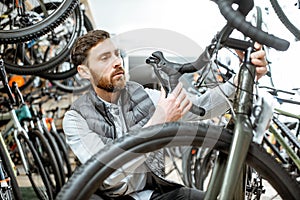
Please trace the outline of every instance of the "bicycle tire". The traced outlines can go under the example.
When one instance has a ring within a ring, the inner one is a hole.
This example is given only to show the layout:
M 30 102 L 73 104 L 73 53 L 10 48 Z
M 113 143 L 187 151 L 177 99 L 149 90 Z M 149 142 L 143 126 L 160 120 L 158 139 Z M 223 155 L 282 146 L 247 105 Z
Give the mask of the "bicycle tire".
M 256 27 L 260 30 L 262 30 L 262 22 L 263 24 L 262 16 L 262 12 L 261 7 L 258 6 L 254 7 L 256 8 Z
M 60 6 L 51 14 L 47 17 L 33 25 L 22 28 L 10 30 L 0 30 L 0 43 L 19 43 L 33 39 L 37 38 L 49 32 L 54 29 L 62 23 L 71 13 L 75 7 L 75 6 L 79 4 L 79 0 L 65 0 L 63 1 L 62 1 Z
M 83 165 L 77 169 L 58 195 L 56 199 L 61 199 L 65 200 L 72 199 L 86 199 L 92 195 L 100 186 L 107 177 L 117 169 L 119 169 L 125 163 L 144 153 L 151 152 L 167 146 L 185 145 L 202 146 L 205 140 L 205 145 L 209 143 L 209 147 L 228 154 L 229 149 L 232 139 L 232 132 L 226 129 L 212 125 L 193 123 L 182 123 L 176 122 L 153 126 L 132 132 L 116 141 L 116 143 L 108 145 L 97 153 Z M 267 180 L 277 191 L 280 195 L 287 199 L 297 199 L 300 195 L 300 185 L 284 170 L 282 166 L 261 147 L 255 143 L 251 143 L 246 159 L 247 164 L 251 166 Z
M 54 138 L 57 144 L 63 159 L 63 161 L 64 167 L 63 165 L 64 172 L 67 178 L 71 177 L 72 173 L 72 170 L 69 156 L 68 151 L 68 150 L 65 143 L 60 135 L 57 134 L 59 133 L 52 131 L 50 131 Z M 64 169 L 65 167 L 66 169 Z
M 54 136 L 44 127 L 43 128 L 43 134 L 47 140 L 53 153 L 55 158 L 57 162 L 58 167 L 62 185 L 64 185 L 66 179 L 64 171 L 63 158 L 59 149 L 59 147 L 55 140 Z
M 195 183 L 193 179 L 194 168 L 194 164 L 196 164 L 192 161 L 194 161 L 195 153 L 193 153 L 193 151 L 197 151 L 197 149 L 192 147 L 190 147 L 183 153 L 182 158 L 182 163 L 183 181 L 184 185 L 188 186 L 189 187 L 194 187 L 194 183 Z
M 195 171 L 194 176 L 195 184 L 195 188 L 202 190 L 204 189 L 204 182 L 208 175 L 210 171 L 213 167 L 213 162 L 216 156 L 214 155 L 212 151 L 211 150 L 203 159 L 203 160 L 199 158 L 196 158 L 195 165 Z
M 77 68 L 73 66 L 68 70 L 64 72 L 52 73 L 50 72 L 40 75 L 41 77 L 49 79 L 53 85 L 54 85 L 60 90 L 64 92 L 71 93 L 80 93 L 85 91 L 90 87 L 90 83 L 86 80 L 82 79 L 80 79 L 78 74 L 77 72 Z M 94 29 L 92 23 L 88 17 L 84 14 L 83 13 L 84 21 L 84 25 L 86 32 L 90 31 Z M 70 63 L 70 65 L 74 65 L 72 64 Z M 69 62 L 71 61 L 66 61 Z
M 204 182 L 207 177 L 209 172 L 212 168 L 211 159 L 212 161 L 214 157 L 213 155 L 213 151 L 208 151 L 203 157 L 201 148 L 192 147 L 191 150 L 186 152 L 184 156 L 182 161 L 182 165 L 184 181 L 184 185 L 202 190 L 204 189 Z
M 290 20 L 286 15 L 284 11 L 282 9 L 278 2 L 278 0 L 270 0 L 270 2 L 276 14 L 284 26 L 294 35 L 297 40 L 300 40 L 300 31 Z
M 52 84 L 56 86 L 57 89 L 63 92 L 68 93 L 81 93 L 87 90 L 91 87 L 90 81 L 86 79 L 82 79 L 78 73 L 75 74 L 75 75 L 65 80 L 57 81 L 51 81 Z
M 30 140 L 35 148 L 42 162 L 49 180 L 51 187 L 52 185 L 52 190 L 54 194 L 57 194 L 60 190 L 63 184 L 61 179 L 59 166 L 58 165 L 54 154 L 53 151 L 50 146 L 49 143 L 45 137 L 40 131 L 36 130 L 32 130 L 28 132 L 28 133 Z M 51 174 L 53 177 L 55 178 L 51 178 Z
M 4 152 L 7 152 L 6 147 L 2 145 L 4 144 L 1 141 L 0 144 L 0 158 L 2 161 L 2 165 L 5 171 L 10 179 L 11 189 L 12 187 L 13 198 L 17 200 L 21 200 L 23 199 L 22 196 L 19 186 L 18 182 L 17 181 L 16 176 L 12 167 L 11 162 L 7 156 L 8 155 Z
M 29 171 L 26 172 L 26 176 L 27 175 L 34 190 L 36 194 L 39 199 L 47 199 L 51 200 L 53 199 L 53 195 L 51 186 L 42 163 L 36 151 L 31 142 L 24 134 L 20 133 L 19 135 L 18 133 L 18 139 L 21 145 L 22 150 L 24 154 L 26 161 L 29 167 Z M 34 175 L 38 176 L 40 181 L 38 181 Z
M 46 71 L 38 75 L 41 77 L 49 80 L 55 82 L 54 84 L 59 86 L 60 88 L 60 84 L 56 82 L 60 81 L 58 80 L 63 80 L 71 77 L 77 74 L 77 69 L 74 65 L 70 63 L 70 61 L 69 57 L 66 58 L 68 58 L 65 62 L 70 64 L 68 65 L 71 65 L 68 70 L 64 71 L 61 71 L 60 68 L 64 68 L 59 65 L 47 72 Z M 86 15 L 84 12 L 83 15 L 84 29 L 80 31 L 83 33 L 81 35 L 85 33 L 94 29 L 94 28 L 91 21 L 90 20 Z M 73 45 L 68 48 L 71 50 Z M 78 36 L 80 36 L 79 34 Z
M 15 74 L 24 75 L 38 75 L 42 77 L 44 72 L 47 73 L 47 71 L 52 69 L 58 66 L 66 60 L 70 54 L 71 49 L 74 43 L 78 36 L 80 36 L 83 22 L 81 9 L 79 4 L 73 9 L 68 17 L 72 17 L 72 22 L 75 23 L 70 34 L 67 30 L 67 34 L 63 36 L 65 37 L 60 36 L 60 45 L 55 46 L 60 46 L 59 51 L 55 53 L 55 56 L 49 58 L 48 51 L 42 52 L 38 52 L 44 56 L 42 60 L 34 57 L 30 58 L 27 56 L 31 54 L 32 48 L 34 49 L 34 45 L 38 46 L 40 50 L 44 49 L 46 46 L 39 46 L 39 44 L 49 40 L 47 39 L 35 40 L 31 48 L 30 46 L 24 43 L 20 43 L 9 46 L 9 48 L 2 48 L 7 50 L 2 52 L 7 72 Z M 58 2 L 53 2 L 51 3 L 46 3 L 45 5 L 47 8 L 54 4 L 54 6 Z M 37 12 L 42 12 L 41 8 L 36 7 Z M 12 51 L 11 54 L 6 53 L 8 50 Z M 21 64 L 15 61 L 17 60 L 20 61 L 21 59 Z M 63 22 L 59 25 L 63 27 Z M 30 61 L 34 58 L 34 62 Z M 66 43 L 66 45 L 61 46 Z

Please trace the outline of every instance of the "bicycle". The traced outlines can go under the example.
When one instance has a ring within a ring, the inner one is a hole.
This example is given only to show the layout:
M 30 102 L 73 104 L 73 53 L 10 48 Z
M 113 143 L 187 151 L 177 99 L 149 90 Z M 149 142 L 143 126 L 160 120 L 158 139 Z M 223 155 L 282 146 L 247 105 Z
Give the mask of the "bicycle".
M 27 41 L 34 39 L 43 35 L 47 33 L 55 28 L 59 25 L 68 17 L 79 2 L 76 0 L 64 0 L 66 1 L 59 0 L 60 4 L 58 5 L 53 4 L 51 7 L 46 7 L 44 1 L 34 0 L 3 0 L 0 4 L 0 28 L 0 39 L 1 43 L 15 43 Z M 36 7 L 42 7 L 42 13 L 36 13 L 34 9 Z
M 66 72 L 61 75 L 61 70 L 57 71 L 58 66 L 63 63 L 67 59 L 70 52 L 70 48 L 73 44 L 78 36 L 80 36 L 83 28 L 83 15 L 82 10 L 79 4 L 77 5 L 76 0 L 71 3 L 75 3 L 75 6 L 64 20 L 64 21 L 58 24 L 55 21 L 54 25 L 57 27 L 39 37 L 37 37 L 28 41 L 23 41 L 12 43 L 14 44 L 1 43 L 1 57 L 5 63 L 7 72 L 16 74 L 27 75 L 36 75 L 44 73 L 52 78 L 56 71 L 58 76 L 66 75 Z M 53 1 L 41 4 L 33 4 L 32 12 L 44 19 L 44 9 L 52 13 L 50 16 L 54 17 L 57 10 L 62 6 L 62 2 L 58 1 Z M 41 31 L 42 27 L 37 26 Z
M 298 125 L 300 117 L 299 116 L 275 107 L 273 116 L 271 120 L 269 128 L 261 138 L 262 142 L 262 146 L 280 162 L 289 173 L 297 179 L 299 176 L 300 164 L 299 166 L 300 160 L 299 153 L 300 143 L 298 139 L 299 133 L 299 127 Z M 189 156 L 189 159 L 182 160 L 183 168 L 183 172 L 185 177 L 185 185 L 203 190 L 204 188 L 204 182 L 207 178 L 211 169 L 212 169 L 216 155 L 213 151 L 209 153 L 205 152 L 209 149 L 192 147 L 190 151 L 185 152 L 185 156 Z M 281 92 L 294 95 L 294 93 L 287 91 L 265 86 L 258 86 L 261 88 L 267 88 L 271 94 L 275 95 L 275 99 L 282 104 L 283 102 L 288 103 L 299 104 L 299 102 L 287 99 L 278 98 L 277 93 Z M 260 184 L 263 178 L 258 176 L 255 181 L 259 185 L 247 185 L 248 190 L 261 190 L 264 184 Z M 298 123 L 294 120 L 290 123 L 281 120 L 280 116 L 285 116 L 289 118 L 298 120 Z M 293 129 L 298 128 L 292 132 Z M 261 141 L 255 141 L 260 143 Z
M 0 161 L 0 185 L 1 183 L 0 190 L 0 195 L 1 199 L 7 200 L 12 199 L 12 194 L 10 184 L 10 178 L 5 174 L 7 173 L 3 170 L 2 163 L 2 158 Z
M 300 27 L 296 16 L 292 16 L 291 13 L 296 10 L 298 9 L 299 11 L 300 7 L 300 1 L 286 1 L 274 0 L 270 0 L 270 2 L 276 14 L 282 23 L 287 29 L 290 33 L 294 35 L 295 38 L 298 42 L 300 39 Z
M 97 153 L 87 162 L 77 169 L 58 195 L 56 199 L 87 199 L 98 190 L 108 177 L 128 162 L 138 157 L 146 157 L 146 154 L 163 148 L 177 146 L 197 146 L 205 147 L 218 152 L 209 184 L 206 190 L 205 199 L 245 199 L 244 183 L 246 179 L 247 169 L 246 165 L 250 166 L 272 185 L 281 197 L 288 199 L 297 199 L 300 195 L 300 186 L 298 181 L 290 176 L 275 158 L 265 151 L 260 144 L 252 142 L 253 128 L 250 118 L 253 107 L 253 88 L 255 76 L 255 69 L 251 64 L 249 56 L 254 43 L 228 38 L 233 29 L 237 29 L 255 41 L 278 50 L 285 50 L 290 46 L 288 42 L 279 39 L 253 27 L 242 19 L 253 6 L 252 1 L 234 1 L 240 4 L 237 12 L 231 8 L 231 2 L 220 0 L 216 2 L 228 23 L 215 37 L 212 42 L 195 62 L 182 64 L 171 62 L 165 59 L 162 52 L 155 52 L 148 58 L 147 63 L 168 74 L 168 81 L 157 75 L 166 91 L 170 91 L 176 86 L 181 75 L 185 73 L 191 73 L 208 64 L 215 52 L 224 46 L 245 51 L 245 57 L 239 73 L 237 92 L 234 99 L 232 120 L 226 128 L 218 126 L 205 124 L 199 122 L 183 123 L 177 122 L 154 126 L 131 132 L 127 135 L 117 140 L 114 144 L 108 145 Z M 205 110 L 194 105 L 191 110 L 199 115 L 205 114 Z M 77 188 L 81 188 L 80 192 Z
M 299 176 L 300 168 L 300 155 L 299 157 L 300 142 L 298 138 L 300 133 L 299 124 L 300 117 L 297 115 L 287 111 L 279 107 L 275 107 L 274 112 L 270 126 L 267 134 L 268 134 L 270 138 L 269 140 L 266 134 L 264 137 L 264 141 L 273 154 L 276 154 L 273 156 L 277 156 L 278 160 L 284 164 L 291 174 L 297 178 Z M 259 86 L 262 88 L 266 88 L 272 94 L 279 104 L 286 104 L 286 103 L 294 105 L 300 105 L 300 102 L 290 99 L 284 98 L 280 98 L 277 93 L 283 93 L 291 95 L 295 95 L 295 93 L 289 91 L 277 89 L 271 87 L 263 86 Z M 294 119 L 292 120 L 295 122 L 290 123 L 284 122 L 281 117 L 284 116 L 290 120 Z M 291 130 L 297 128 L 294 132 Z M 297 120 L 297 122 L 294 121 Z
M 13 199 L 22 199 L 22 195 L 16 178 L 17 174 L 17 170 L 14 164 L 11 159 L 7 148 L 2 137 L 2 133 L 1 132 L 0 141 L 0 175 L 1 188 L 0 195 L 1 199 L 6 199 L 4 200 Z
M 1 78 L 3 85 L 6 90 L 8 98 L 7 100 L 3 102 L 9 111 L 4 114 L 1 114 L 1 119 L 9 121 L 2 133 L 6 144 L 7 145 L 14 143 L 13 148 L 17 150 L 18 154 L 17 159 L 20 158 L 22 165 L 27 176 L 37 196 L 41 199 L 53 199 L 53 195 L 48 176 L 42 163 L 38 153 L 35 148 L 34 144 L 30 140 L 29 135 L 25 129 L 22 126 L 19 120 L 14 106 L 19 105 L 20 102 L 23 102 L 21 94 L 18 90 L 16 84 L 12 89 L 8 86 L 6 74 L 2 60 L 0 60 Z M 26 117 L 27 115 L 22 116 Z M 28 112 L 25 113 L 28 114 Z
M 54 90 L 54 92 L 46 88 L 41 88 L 29 93 L 25 97 L 26 101 L 30 104 L 29 108 L 33 116 L 32 120 L 35 127 L 31 127 L 35 130 L 37 130 L 44 135 L 48 142 L 53 152 L 59 168 L 62 185 L 65 183 L 65 178 L 70 176 L 72 172 L 68 152 L 62 133 L 59 133 L 56 129 L 55 123 L 53 118 L 46 117 L 46 112 L 51 112 L 55 113 L 58 109 L 47 110 L 45 113 L 44 109 L 43 104 L 48 102 L 48 100 L 53 99 L 57 102 L 61 97 Z M 66 171 L 63 169 L 66 168 Z

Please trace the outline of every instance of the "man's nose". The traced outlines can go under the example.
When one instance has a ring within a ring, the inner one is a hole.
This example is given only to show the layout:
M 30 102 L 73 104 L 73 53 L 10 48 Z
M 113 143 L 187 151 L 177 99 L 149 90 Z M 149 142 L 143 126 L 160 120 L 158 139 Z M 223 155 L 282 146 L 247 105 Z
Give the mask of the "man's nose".
M 118 67 L 122 66 L 122 57 L 118 56 L 114 56 L 113 65 L 114 67 Z

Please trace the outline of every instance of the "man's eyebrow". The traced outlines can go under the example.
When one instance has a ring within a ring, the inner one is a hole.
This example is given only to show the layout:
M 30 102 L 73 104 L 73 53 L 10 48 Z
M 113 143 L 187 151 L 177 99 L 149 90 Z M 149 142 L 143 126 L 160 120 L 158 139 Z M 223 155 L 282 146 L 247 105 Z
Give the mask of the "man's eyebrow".
M 100 58 L 103 56 L 106 56 L 111 54 L 111 52 L 109 51 L 105 52 L 104 52 L 98 55 L 97 57 Z

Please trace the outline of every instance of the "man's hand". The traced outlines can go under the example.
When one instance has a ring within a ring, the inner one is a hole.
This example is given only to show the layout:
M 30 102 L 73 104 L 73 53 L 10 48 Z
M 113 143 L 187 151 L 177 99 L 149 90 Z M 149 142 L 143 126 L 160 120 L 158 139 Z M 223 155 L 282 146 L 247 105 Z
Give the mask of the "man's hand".
M 148 126 L 157 124 L 161 124 L 166 122 L 170 122 L 179 120 L 184 114 L 188 112 L 192 105 L 192 102 L 189 100 L 185 90 L 182 86 L 182 83 L 179 82 L 179 83 L 173 91 L 169 94 L 167 98 L 164 96 L 166 95 L 164 90 L 162 88 L 160 98 L 155 111 L 153 115 L 149 121 L 145 126 Z
M 268 65 L 266 58 L 266 54 L 264 50 L 262 49 L 262 45 L 256 42 L 254 45 L 254 49 L 255 47 L 256 51 L 250 54 L 252 64 L 255 65 L 256 69 L 256 73 L 257 79 L 258 80 L 267 73 L 267 63 Z M 240 51 L 236 51 L 241 60 L 242 58 L 243 60 L 244 53 Z M 234 83 L 237 84 L 237 77 L 239 76 L 235 76 Z
M 256 67 L 256 70 L 257 80 L 259 79 L 267 73 L 267 65 L 266 54 L 264 50 L 262 49 L 262 45 L 258 44 L 260 43 L 255 43 L 254 46 L 256 50 L 255 52 L 251 53 L 251 56 L 250 54 L 252 65 L 253 63 Z

